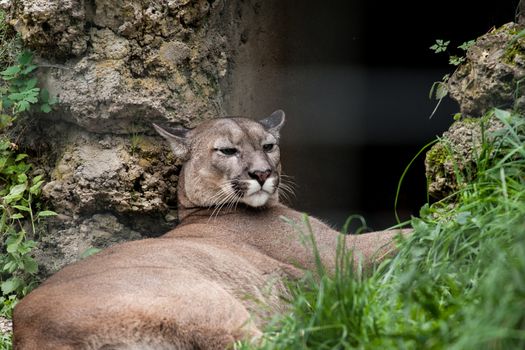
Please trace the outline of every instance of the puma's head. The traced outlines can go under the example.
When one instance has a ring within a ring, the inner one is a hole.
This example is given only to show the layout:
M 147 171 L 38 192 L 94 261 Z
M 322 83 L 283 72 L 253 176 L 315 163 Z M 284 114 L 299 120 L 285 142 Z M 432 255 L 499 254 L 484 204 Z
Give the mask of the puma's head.
M 284 123 L 285 113 L 279 109 L 267 118 L 257 121 L 244 118 L 223 118 L 207 121 L 192 129 L 176 128 L 169 132 L 154 124 L 156 131 L 167 140 L 176 156 L 186 160 L 181 174 L 183 185 L 179 188 L 194 207 L 218 207 L 240 203 L 253 207 L 269 205 L 278 201 L 278 189 L 280 181 L 280 170 L 279 132 Z

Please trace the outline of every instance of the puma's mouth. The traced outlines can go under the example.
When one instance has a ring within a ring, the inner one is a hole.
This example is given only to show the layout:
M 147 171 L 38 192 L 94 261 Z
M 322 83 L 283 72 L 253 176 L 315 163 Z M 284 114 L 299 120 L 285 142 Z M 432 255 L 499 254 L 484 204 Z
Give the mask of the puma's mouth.
M 255 207 L 259 207 L 265 205 L 273 194 L 275 193 L 277 188 L 276 184 L 277 180 L 275 177 L 273 177 L 266 180 L 263 185 L 254 180 L 249 180 L 245 182 L 247 186 L 243 196 L 240 201 L 250 206 Z
M 261 190 L 256 193 L 248 196 L 242 197 L 241 202 L 246 204 L 252 207 L 260 207 L 265 205 L 268 201 L 270 197 L 269 193 L 263 190 Z

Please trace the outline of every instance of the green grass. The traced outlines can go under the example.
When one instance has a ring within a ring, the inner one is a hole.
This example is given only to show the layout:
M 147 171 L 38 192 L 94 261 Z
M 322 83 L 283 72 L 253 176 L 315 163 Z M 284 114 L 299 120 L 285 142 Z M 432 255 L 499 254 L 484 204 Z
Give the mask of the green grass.
M 524 117 L 497 110 L 488 117 L 499 118 L 506 126 L 495 135 L 487 135 L 478 160 L 475 180 L 462 184 L 462 189 L 446 200 L 422 208 L 420 218 L 412 218 L 413 235 L 401 242 L 398 255 L 382 265 L 368 277 L 354 272 L 347 254 L 338 254 L 339 271 L 332 277 L 325 274 L 318 278 L 309 275 L 292 287 L 293 297 L 290 312 L 277 318 L 267 329 L 259 349 L 524 349 L 525 345 L 525 123 Z M 253 349 L 249 344 L 239 344 L 238 349 Z

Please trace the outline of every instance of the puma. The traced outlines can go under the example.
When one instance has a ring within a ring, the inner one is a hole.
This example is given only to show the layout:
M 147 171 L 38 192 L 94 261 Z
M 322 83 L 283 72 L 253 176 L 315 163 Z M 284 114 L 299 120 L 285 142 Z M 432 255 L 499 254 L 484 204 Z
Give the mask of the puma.
M 279 203 L 279 193 L 282 188 L 279 137 L 285 118 L 284 112 L 276 111 L 266 119 L 255 121 L 244 118 L 224 118 L 207 121 L 190 130 L 179 128 L 167 131 L 154 124 L 156 131 L 167 140 L 176 156 L 185 160 L 178 187 L 180 226 L 160 237 L 119 244 L 62 269 L 25 297 L 14 309 L 14 348 L 18 350 L 117 349 L 225 349 L 240 339 L 256 339 L 270 316 L 287 308 L 282 298 L 286 293 L 284 280 L 299 278 L 306 269 L 315 269 L 315 259 L 311 248 L 301 242 L 297 227 L 305 229 L 302 214 Z M 347 236 L 346 244 L 354 253 L 354 259 L 361 259 L 364 266 L 370 266 L 394 250 L 393 238 L 399 230 Z M 333 270 L 339 233 L 312 217 L 310 222 L 321 260 L 329 270 Z M 297 225 L 283 221 L 283 216 Z

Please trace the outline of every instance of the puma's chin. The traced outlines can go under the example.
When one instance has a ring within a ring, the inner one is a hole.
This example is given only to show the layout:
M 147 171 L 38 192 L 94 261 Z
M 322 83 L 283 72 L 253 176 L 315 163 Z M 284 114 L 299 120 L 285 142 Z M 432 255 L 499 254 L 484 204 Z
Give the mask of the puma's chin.
M 248 196 L 242 198 L 241 201 L 242 202 L 247 205 L 253 207 L 259 207 L 263 206 L 267 203 L 270 198 L 270 194 L 269 193 L 262 190 Z
M 261 207 L 267 204 L 268 202 L 275 193 L 276 189 L 276 185 L 277 179 L 274 177 L 267 179 L 262 187 L 256 180 L 249 180 L 245 182 L 246 186 L 246 190 L 240 202 L 252 207 Z

